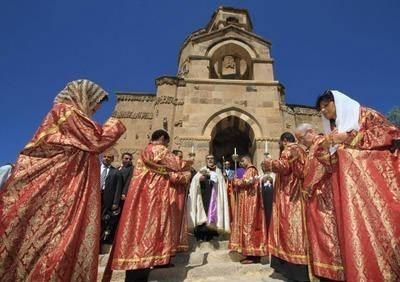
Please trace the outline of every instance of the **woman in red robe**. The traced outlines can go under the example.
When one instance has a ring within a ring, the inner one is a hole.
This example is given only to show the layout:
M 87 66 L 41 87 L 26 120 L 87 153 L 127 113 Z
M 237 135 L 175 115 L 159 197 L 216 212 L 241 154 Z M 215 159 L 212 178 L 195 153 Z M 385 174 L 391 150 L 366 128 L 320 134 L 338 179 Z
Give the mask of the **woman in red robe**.
M 399 151 L 400 129 L 391 123 L 379 113 L 371 109 L 363 107 L 357 102 L 342 93 L 333 90 L 326 92 L 317 99 L 317 106 L 323 115 L 323 122 L 325 133 L 329 135 L 330 140 L 333 144 L 331 152 L 337 152 L 338 162 L 338 188 L 333 190 L 338 221 L 340 245 L 344 263 L 346 281 L 400 281 L 400 168 Z
M 193 161 L 186 161 L 183 166 L 177 156 L 171 153 L 166 146 L 169 142 L 169 134 L 163 130 L 158 130 L 152 133 L 151 143 L 147 145 L 137 162 L 134 173 L 134 178 L 130 185 L 116 235 L 115 245 L 111 257 L 111 268 L 117 270 L 127 270 L 127 279 L 140 279 L 145 280 L 150 267 L 169 264 L 170 258 L 174 253 L 174 231 L 171 222 L 170 185 L 169 172 L 189 171 Z M 107 270 L 103 279 L 107 281 L 111 278 Z
M 100 171 L 98 155 L 115 143 L 125 130 L 124 126 L 118 119 L 110 118 L 102 127 L 91 120 L 91 116 L 99 107 L 101 102 L 107 98 L 107 93 L 97 85 L 87 80 L 76 80 L 68 84 L 56 97 L 54 106 L 47 115 L 33 138 L 25 147 L 18 158 L 15 169 L 0 194 L 0 281 L 96 281 L 98 264 L 100 221 Z
M 336 281 L 344 281 L 344 268 L 340 250 L 338 234 L 338 228 L 332 190 L 337 188 L 336 173 L 337 175 L 336 155 L 330 155 L 328 148 L 329 144 L 325 136 L 317 135 L 313 128 L 310 124 L 302 124 L 297 127 L 296 136 L 300 143 L 306 146 L 309 150 L 306 160 L 304 171 L 305 176 L 303 184 L 303 193 L 305 201 L 305 211 L 307 232 L 310 251 L 310 264 L 313 274 L 318 277 Z
M 247 264 L 260 262 L 260 256 L 268 256 L 268 236 L 262 196 L 260 187 L 257 179 L 258 173 L 257 169 L 254 167 L 249 156 L 243 156 L 240 162 L 241 166 L 246 169 L 242 179 L 235 178 L 233 181 L 234 189 L 238 191 L 238 195 L 234 218 L 232 221 L 232 230 L 229 245 L 229 249 L 243 254 L 246 258 L 240 262 L 243 264 Z

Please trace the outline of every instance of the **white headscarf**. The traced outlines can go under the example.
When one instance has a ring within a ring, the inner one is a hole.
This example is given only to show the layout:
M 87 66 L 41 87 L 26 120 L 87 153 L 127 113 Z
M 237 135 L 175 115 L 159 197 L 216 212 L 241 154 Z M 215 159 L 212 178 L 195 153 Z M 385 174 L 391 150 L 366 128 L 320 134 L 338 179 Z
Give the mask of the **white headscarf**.
M 360 127 L 359 124 L 360 104 L 346 95 L 336 90 L 330 90 L 334 97 L 334 101 L 336 110 L 336 117 L 335 122 L 338 133 L 342 133 L 347 132 L 354 130 L 358 131 Z M 323 127 L 325 134 L 328 134 L 332 132 L 329 120 L 322 115 Z M 332 155 L 337 149 L 337 145 L 329 147 Z
M 335 123 L 339 134 L 340 133 L 348 132 L 354 130 L 359 131 L 359 126 L 360 104 L 346 95 L 336 90 L 331 90 L 332 95 L 333 93 L 336 112 L 336 118 Z M 331 133 L 330 121 L 322 115 L 323 125 L 324 132 L 327 134 Z

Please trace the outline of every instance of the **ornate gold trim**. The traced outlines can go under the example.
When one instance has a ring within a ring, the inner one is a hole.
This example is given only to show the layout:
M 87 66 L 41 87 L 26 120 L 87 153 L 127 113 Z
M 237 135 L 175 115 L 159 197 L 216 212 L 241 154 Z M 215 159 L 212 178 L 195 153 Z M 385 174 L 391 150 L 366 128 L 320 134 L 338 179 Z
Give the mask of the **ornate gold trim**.
M 323 268 L 326 268 L 334 270 L 344 270 L 344 267 L 340 265 L 331 265 L 323 263 L 317 262 L 313 262 L 312 261 L 313 265 Z
M 64 123 L 67 120 L 74 110 L 72 109 L 67 109 L 60 117 L 56 123 L 46 130 L 40 133 L 36 140 L 36 141 L 29 142 L 25 147 L 24 149 L 28 149 L 33 147 L 37 145 L 42 139 L 51 134 L 58 132 L 60 125 Z

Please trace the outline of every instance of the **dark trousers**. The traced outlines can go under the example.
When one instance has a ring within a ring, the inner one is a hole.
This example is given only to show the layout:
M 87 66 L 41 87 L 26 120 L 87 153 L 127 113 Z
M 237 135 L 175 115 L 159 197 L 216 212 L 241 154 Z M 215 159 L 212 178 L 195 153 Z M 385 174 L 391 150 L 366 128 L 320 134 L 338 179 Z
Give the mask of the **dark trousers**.
M 296 281 L 310 281 L 308 273 L 308 265 L 294 264 L 286 261 L 280 258 L 276 257 L 272 255 L 271 257 L 271 261 L 270 266 L 276 271 L 280 273 L 286 277 L 287 278 Z
M 262 196 L 263 200 L 264 208 L 266 223 L 268 232 L 271 219 L 272 213 L 273 192 L 273 188 L 272 187 L 268 188 L 263 187 L 262 190 Z
M 150 273 L 150 269 L 148 268 L 144 268 L 146 269 L 142 269 L 128 270 L 126 271 L 125 280 L 125 282 L 147 282 Z

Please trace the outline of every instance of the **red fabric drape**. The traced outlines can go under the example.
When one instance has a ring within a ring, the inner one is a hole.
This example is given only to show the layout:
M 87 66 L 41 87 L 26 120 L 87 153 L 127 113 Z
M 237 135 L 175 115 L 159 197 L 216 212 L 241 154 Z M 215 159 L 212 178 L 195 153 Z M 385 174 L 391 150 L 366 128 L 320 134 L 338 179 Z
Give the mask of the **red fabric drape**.
M 238 191 L 235 212 L 232 223 L 232 230 L 229 245 L 229 249 L 239 252 L 246 256 L 264 256 L 268 255 L 268 236 L 262 197 L 259 182 L 255 177 L 258 176 L 257 170 L 253 165 L 252 167 L 247 168 L 242 179 L 237 179 L 233 182 L 235 187 Z
M 14 172 L 0 193 L 0 281 L 96 281 L 98 264 L 100 221 L 99 153 L 112 146 L 126 129 L 121 122 L 113 118 L 109 119 L 102 127 L 93 122 L 73 106 L 59 103 L 55 105 L 45 118 L 32 140 L 26 146 L 18 158 Z
M 337 181 L 334 181 L 337 173 L 336 158 L 331 157 L 328 148 L 329 146 L 323 136 L 317 136 L 314 141 L 307 158 L 305 169 L 305 177 L 303 185 L 305 194 L 307 192 L 305 210 L 307 232 L 310 250 L 310 261 L 312 269 L 314 275 L 333 280 L 344 281 L 344 269 L 339 244 L 337 218 L 334 206 L 333 193 L 333 189 L 337 189 Z
M 169 172 L 177 172 L 190 169 L 188 167 L 182 168 L 181 163 L 177 157 L 168 151 L 165 146 L 149 144 L 145 149 L 136 164 L 133 181 L 131 182 L 120 220 L 116 236 L 112 260 L 111 268 L 121 270 L 148 268 L 154 266 L 168 264 L 170 260 L 170 256 L 174 254 L 174 248 L 173 239 L 174 233 L 172 229 L 170 198 L 170 193 L 171 185 L 169 177 Z M 191 163 L 187 163 L 189 167 Z
M 291 263 L 298 264 L 308 264 L 306 251 L 305 222 L 303 214 L 304 210 L 301 194 L 304 174 L 304 168 L 306 155 L 304 150 L 297 144 L 292 143 L 286 146 L 278 160 L 268 160 L 264 161 L 264 165 L 267 169 L 277 173 L 273 194 L 273 203 L 272 214 L 269 233 L 269 249 L 271 254 Z
M 339 233 L 341 249 L 344 259 L 346 281 L 400 281 L 400 171 L 399 150 L 391 151 L 390 148 L 394 139 L 400 139 L 400 129 L 391 124 L 381 115 L 373 110 L 362 107 L 359 120 L 360 128 L 359 132 L 351 132 L 345 146 L 340 147 L 337 151 L 338 157 L 338 188 L 333 190 L 335 199 L 335 208 L 339 217 Z

